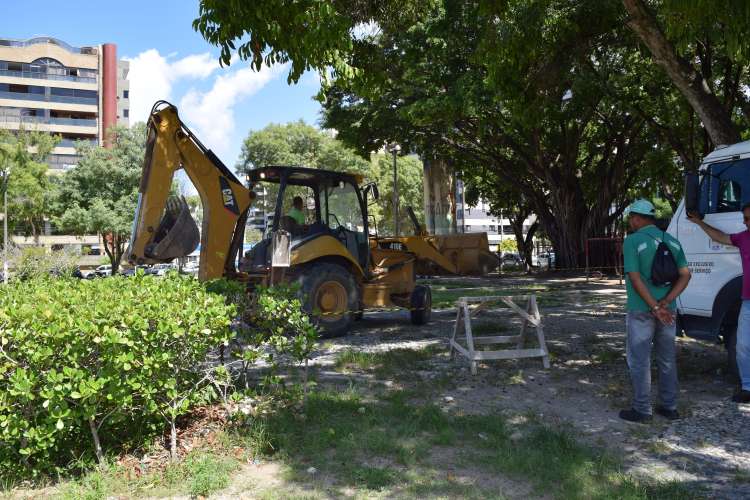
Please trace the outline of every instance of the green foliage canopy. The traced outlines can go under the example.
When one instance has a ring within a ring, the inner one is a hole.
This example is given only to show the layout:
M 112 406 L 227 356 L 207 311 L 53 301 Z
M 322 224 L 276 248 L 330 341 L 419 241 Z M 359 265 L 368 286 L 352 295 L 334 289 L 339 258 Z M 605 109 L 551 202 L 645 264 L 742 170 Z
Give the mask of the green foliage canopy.
M 236 168 L 241 172 L 269 165 L 291 165 L 355 173 L 364 176 L 365 181 L 378 183 L 380 197 L 376 204 L 371 206 L 369 211 L 375 218 L 380 231 L 393 232 L 393 158 L 391 154 L 378 153 L 373 155 L 365 154 L 371 161 L 366 160 L 332 134 L 299 121 L 285 124 L 272 124 L 259 131 L 251 131 L 243 142 L 242 151 Z M 404 208 L 412 205 L 419 220 L 423 221 L 422 181 L 423 176 L 422 163 L 414 156 L 399 156 L 397 160 L 401 228 L 411 228 L 411 223 Z M 271 205 L 275 200 L 276 189 L 266 184 L 268 192 L 266 196 L 267 210 L 273 209 Z M 263 203 L 262 196 L 259 203 Z
M 39 236 L 43 228 L 44 220 L 48 213 L 54 193 L 47 172 L 46 159 L 59 140 L 57 136 L 34 130 L 21 129 L 16 133 L 0 129 L 0 203 L 3 195 L 7 190 L 9 219 L 9 232 L 21 229 L 35 237 Z
M 77 149 L 81 157 L 78 165 L 64 174 L 59 181 L 58 194 L 55 204 L 56 222 L 64 230 L 77 234 L 99 233 L 105 241 L 105 251 L 112 266 L 112 274 L 116 274 L 124 252 L 124 247 L 130 235 L 137 199 L 141 167 L 145 153 L 146 129 L 142 122 L 130 128 L 116 127 L 110 130 L 111 149 L 79 143 Z
M 0 288 L 0 475 L 14 479 L 62 470 L 73 457 L 96 457 L 101 461 L 108 447 L 115 447 L 143 436 L 156 435 L 169 423 L 207 397 L 205 375 L 200 367 L 210 349 L 228 341 L 230 320 L 236 313 L 234 306 L 227 304 L 223 295 L 207 292 L 203 285 L 191 278 L 174 275 L 161 279 L 140 274 L 132 278 L 114 277 L 103 280 L 42 279 L 19 282 Z

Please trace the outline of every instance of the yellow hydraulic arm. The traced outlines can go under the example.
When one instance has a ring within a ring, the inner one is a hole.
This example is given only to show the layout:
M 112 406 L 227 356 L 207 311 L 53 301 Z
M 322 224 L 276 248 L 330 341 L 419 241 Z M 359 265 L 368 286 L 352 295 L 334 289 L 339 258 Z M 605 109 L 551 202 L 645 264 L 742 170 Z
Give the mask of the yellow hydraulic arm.
M 247 217 L 247 211 L 256 194 L 243 186 L 235 176 L 211 151 L 207 149 L 179 119 L 176 107 L 164 101 L 158 101 L 154 106 L 148 121 L 148 136 L 138 200 L 127 259 L 133 264 L 151 264 L 189 255 L 198 247 L 198 230 L 184 199 L 169 198 L 170 190 L 175 172 L 182 167 L 197 190 L 203 204 L 203 219 L 200 234 L 200 264 L 198 277 L 202 280 L 218 278 L 235 273 L 235 259 L 242 246 L 242 235 Z

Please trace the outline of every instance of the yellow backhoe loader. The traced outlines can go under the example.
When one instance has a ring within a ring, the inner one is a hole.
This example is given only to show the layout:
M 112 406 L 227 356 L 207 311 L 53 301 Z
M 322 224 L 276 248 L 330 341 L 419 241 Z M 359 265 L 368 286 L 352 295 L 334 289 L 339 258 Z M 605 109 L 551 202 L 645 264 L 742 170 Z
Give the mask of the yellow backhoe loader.
M 437 235 L 429 235 L 419 223 L 411 207 L 407 207 L 407 212 L 414 226 L 414 235 L 410 236 L 384 237 L 374 237 L 377 247 L 396 249 L 406 251 L 414 254 L 416 258 L 416 270 L 419 275 L 485 275 L 497 268 L 499 264 L 497 256 L 490 251 L 486 233 L 472 233 Z
M 327 336 L 345 335 L 353 320 L 368 308 L 408 307 L 413 324 L 425 324 L 431 316 L 431 292 L 429 287 L 415 284 L 415 256 L 409 252 L 371 245 L 368 236 L 368 197 L 377 198 L 377 186 L 370 184 L 361 189 L 361 177 L 352 174 L 299 167 L 273 166 L 249 171 L 249 180 L 252 190 L 245 187 L 225 165 L 182 123 L 174 106 L 163 100 L 154 105 L 148 121 L 148 137 L 138 201 L 127 260 L 136 265 L 166 262 L 192 253 L 200 243 L 199 279 L 207 280 L 224 277 L 246 281 L 250 290 L 255 284 L 269 284 L 274 273 L 287 281 L 297 282 L 304 308 L 314 316 Z M 270 223 L 263 240 L 244 256 L 240 252 L 249 209 L 256 198 L 256 192 L 264 193 L 264 209 L 272 207 L 272 215 L 265 217 Z M 198 228 L 184 199 L 170 198 L 169 191 L 175 172 L 183 168 L 197 190 L 203 205 L 202 230 Z M 282 273 L 272 267 L 276 241 L 287 240 L 287 266 Z

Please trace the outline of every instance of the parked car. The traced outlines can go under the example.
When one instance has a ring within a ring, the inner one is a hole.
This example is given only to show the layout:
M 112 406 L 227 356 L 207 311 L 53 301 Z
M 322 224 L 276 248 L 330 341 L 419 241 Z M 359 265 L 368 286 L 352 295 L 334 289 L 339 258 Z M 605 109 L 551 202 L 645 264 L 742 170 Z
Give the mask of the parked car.
M 537 266 L 546 269 L 550 269 L 554 268 L 555 264 L 555 252 L 546 252 L 540 253 L 537 257 Z
M 500 257 L 500 260 L 503 265 L 511 265 L 518 266 L 522 265 L 523 261 L 519 254 L 510 252 L 506 253 Z
M 176 270 L 177 266 L 172 263 L 160 263 L 152 266 L 146 270 L 146 274 L 149 274 L 157 276 L 164 276 L 168 272 L 172 270 Z
M 199 271 L 199 263 L 197 262 L 189 262 L 182 266 L 182 272 L 188 274 L 197 274 Z
M 68 271 L 70 277 L 81 279 L 84 279 L 85 277 L 78 266 L 77 266 L 71 271 L 60 269 L 50 269 L 49 273 L 52 276 L 59 277 L 68 275 Z
M 120 270 L 120 274 L 127 277 L 131 277 L 135 275 L 137 271 L 143 271 L 144 273 L 148 273 L 148 271 L 149 267 L 144 265 L 137 265 L 136 267 L 123 269 Z
M 99 277 L 105 277 L 111 275 L 112 266 L 109 264 L 105 264 L 99 266 L 92 271 L 87 274 L 86 277 L 88 279 L 93 279 Z

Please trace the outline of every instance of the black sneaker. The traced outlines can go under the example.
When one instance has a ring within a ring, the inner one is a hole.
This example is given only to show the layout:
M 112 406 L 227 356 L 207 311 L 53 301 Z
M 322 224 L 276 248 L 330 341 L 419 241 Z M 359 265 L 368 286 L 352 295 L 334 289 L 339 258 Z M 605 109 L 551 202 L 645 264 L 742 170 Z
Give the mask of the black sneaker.
M 656 407 L 656 413 L 671 421 L 680 419 L 680 416 L 677 410 L 671 410 L 661 406 Z
M 619 417 L 624 420 L 631 422 L 640 423 L 644 423 L 651 422 L 652 418 L 652 415 L 642 413 L 632 409 L 626 410 L 620 410 Z
M 744 390 L 739 390 L 732 396 L 732 401 L 739 403 L 750 403 L 750 391 Z

